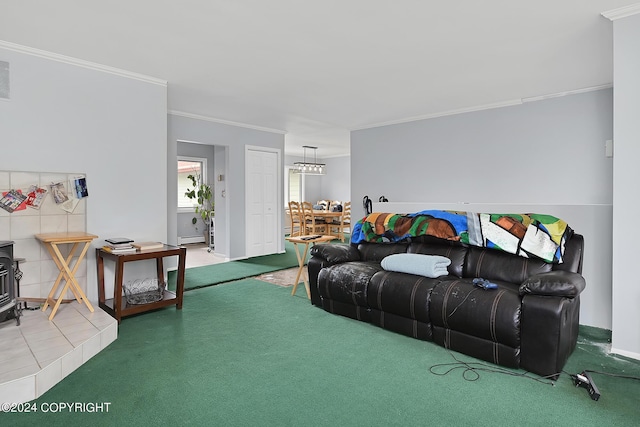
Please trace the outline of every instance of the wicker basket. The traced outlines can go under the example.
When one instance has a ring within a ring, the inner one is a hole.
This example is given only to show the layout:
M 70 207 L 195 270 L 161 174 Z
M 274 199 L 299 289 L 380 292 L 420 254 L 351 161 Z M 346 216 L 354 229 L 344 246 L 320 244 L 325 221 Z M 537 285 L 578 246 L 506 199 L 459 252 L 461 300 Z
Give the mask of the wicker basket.
M 164 291 L 167 285 L 157 279 L 137 279 L 123 285 L 126 300 L 128 304 L 138 305 L 141 304 L 146 304 L 159 301 L 163 299 Z

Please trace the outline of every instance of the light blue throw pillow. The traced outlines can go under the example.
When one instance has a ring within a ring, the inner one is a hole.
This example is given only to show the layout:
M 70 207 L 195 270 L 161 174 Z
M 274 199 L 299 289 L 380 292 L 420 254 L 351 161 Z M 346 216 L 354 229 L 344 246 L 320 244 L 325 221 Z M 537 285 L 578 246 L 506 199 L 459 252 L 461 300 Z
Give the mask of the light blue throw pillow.
M 384 270 L 419 275 L 432 278 L 443 276 L 448 274 L 447 266 L 451 265 L 451 260 L 447 257 L 436 255 L 415 254 L 411 253 L 402 253 L 387 256 L 381 260 L 381 265 Z

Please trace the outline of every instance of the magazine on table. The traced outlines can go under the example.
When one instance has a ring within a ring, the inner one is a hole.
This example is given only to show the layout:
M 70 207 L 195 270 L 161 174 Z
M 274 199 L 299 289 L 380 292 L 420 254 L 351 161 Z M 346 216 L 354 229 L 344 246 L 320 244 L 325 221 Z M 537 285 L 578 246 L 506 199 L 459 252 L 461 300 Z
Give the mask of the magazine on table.
M 161 242 L 136 242 L 131 245 L 141 251 L 148 250 L 156 249 L 160 249 L 164 248 L 164 244 Z

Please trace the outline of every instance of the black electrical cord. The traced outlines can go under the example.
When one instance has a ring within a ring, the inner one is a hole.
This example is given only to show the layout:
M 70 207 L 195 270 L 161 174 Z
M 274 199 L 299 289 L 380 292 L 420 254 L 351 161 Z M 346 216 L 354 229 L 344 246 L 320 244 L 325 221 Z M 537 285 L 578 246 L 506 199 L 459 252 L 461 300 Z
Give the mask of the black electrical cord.
M 429 370 L 433 375 L 443 376 L 462 368 L 462 376 L 465 381 L 477 381 L 480 377 L 480 372 L 497 373 L 516 377 L 520 377 L 532 380 L 543 384 L 555 386 L 555 382 L 548 380 L 557 376 L 559 374 L 555 374 L 539 377 L 534 376 L 528 372 L 518 373 L 496 365 L 490 365 L 480 362 L 468 362 L 460 360 L 450 351 L 448 352 L 456 362 L 432 365 Z M 449 368 L 443 372 L 435 372 L 439 368 Z
M 640 381 L 640 377 L 638 377 L 627 375 L 616 374 L 599 371 L 591 370 L 584 370 L 584 372 L 593 373 L 612 377 L 628 379 L 636 380 Z
M 543 384 L 555 386 L 554 378 L 559 378 L 561 374 L 565 374 L 575 382 L 577 378 L 577 374 L 572 374 L 564 371 L 545 376 L 535 376 L 529 372 L 518 373 L 496 365 L 491 365 L 480 362 L 468 362 L 458 359 L 449 349 L 449 353 L 456 362 L 432 365 L 429 370 L 433 375 L 444 376 L 456 370 L 462 369 L 462 378 L 467 381 L 477 381 L 480 377 L 480 372 L 496 373 L 501 374 L 529 379 Z M 625 379 L 640 380 L 640 377 L 610 373 L 592 370 L 583 370 L 586 372 Z M 437 372 L 436 369 L 445 368 L 445 372 Z

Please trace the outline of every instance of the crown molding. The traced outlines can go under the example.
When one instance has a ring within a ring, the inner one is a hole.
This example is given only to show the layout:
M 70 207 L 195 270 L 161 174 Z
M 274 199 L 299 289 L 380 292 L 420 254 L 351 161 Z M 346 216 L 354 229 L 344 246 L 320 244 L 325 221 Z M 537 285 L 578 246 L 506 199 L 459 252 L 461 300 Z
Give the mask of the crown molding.
M 538 101 L 547 99 L 561 97 L 565 96 L 578 94 L 600 90 L 605 89 L 609 89 L 614 86 L 611 84 L 606 84 L 602 85 L 590 87 L 572 90 L 561 92 L 526 98 L 521 98 L 522 103 Z
M 332 155 L 322 156 L 322 160 L 339 158 L 348 157 L 350 157 L 350 153 L 344 154 L 336 154 Z
M 167 81 L 153 77 L 108 66 L 63 55 L 9 42 L 0 40 L 0 47 L 9 50 L 38 57 L 68 64 L 84 68 L 103 72 L 127 78 L 167 87 Z
M 214 118 L 191 113 L 189 113 L 173 110 L 169 110 L 167 114 L 193 119 L 206 121 L 250 129 L 267 132 L 281 134 L 287 134 L 287 131 L 258 126 L 249 124 Z
M 520 105 L 523 101 L 519 100 L 507 101 L 477 106 L 451 110 L 418 116 L 414 116 L 396 120 L 377 123 L 351 129 L 352 130 L 360 130 L 384 126 L 406 123 L 414 121 L 424 120 L 441 117 L 479 111 L 516 105 Z
M 631 5 L 607 11 L 601 13 L 602 16 L 612 21 L 634 15 L 640 13 L 640 3 L 636 3 Z
M 458 109 L 445 111 L 431 114 L 411 117 L 392 121 L 373 124 L 350 129 L 352 131 L 362 130 L 391 125 L 406 123 L 414 121 L 424 120 L 447 116 L 480 111 L 498 108 L 521 105 L 525 103 L 537 101 L 588 92 L 604 89 L 613 88 L 613 84 L 606 84 L 597 86 L 572 90 L 532 97 L 518 99 Z
M 405 123 L 442 117 L 466 113 L 510 106 L 523 104 L 521 99 L 514 100 L 501 102 L 477 106 L 445 111 L 436 113 L 409 117 L 391 121 L 376 123 L 350 129 L 353 131 L 360 130 Z

